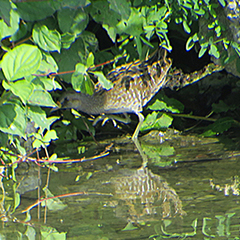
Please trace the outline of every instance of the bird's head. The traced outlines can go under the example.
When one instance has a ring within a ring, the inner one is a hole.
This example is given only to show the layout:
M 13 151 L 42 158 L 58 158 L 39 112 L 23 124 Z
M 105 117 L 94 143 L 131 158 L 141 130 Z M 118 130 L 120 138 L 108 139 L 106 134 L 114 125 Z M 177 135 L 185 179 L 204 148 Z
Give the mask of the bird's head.
M 78 109 L 81 104 L 81 93 L 73 92 L 65 92 L 60 98 L 58 102 L 58 107 L 54 108 L 53 111 L 55 111 L 59 109 Z

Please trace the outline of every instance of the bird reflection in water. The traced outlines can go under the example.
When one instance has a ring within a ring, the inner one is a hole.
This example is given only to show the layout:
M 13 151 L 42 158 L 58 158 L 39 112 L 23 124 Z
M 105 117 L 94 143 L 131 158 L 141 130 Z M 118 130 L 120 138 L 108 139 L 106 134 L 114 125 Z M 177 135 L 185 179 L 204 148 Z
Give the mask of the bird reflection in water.
M 124 217 L 133 222 L 139 222 L 149 220 L 154 220 L 154 217 L 159 219 L 159 215 L 162 218 L 167 218 L 178 215 L 181 216 L 186 214 L 182 207 L 182 202 L 179 198 L 175 190 L 169 186 L 167 182 L 160 177 L 160 176 L 153 173 L 147 168 L 140 167 L 142 168 L 134 171 L 132 174 L 120 177 L 112 178 L 110 183 L 114 184 L 116 201 L 115 202 L 115 206 L 112 205 L 112 207 L 116 207 L 116 213 L 117 217 Z M 110 206 L 109 203 L 105 206 Z

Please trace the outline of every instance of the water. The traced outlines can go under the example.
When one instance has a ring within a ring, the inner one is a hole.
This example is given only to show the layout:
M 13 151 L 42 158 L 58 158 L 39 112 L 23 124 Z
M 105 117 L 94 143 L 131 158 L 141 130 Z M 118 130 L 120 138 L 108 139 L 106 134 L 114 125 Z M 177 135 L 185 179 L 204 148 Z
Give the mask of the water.
M 168 134 L 162 135 L 157 132 L 152 132 L 141 139 L 142 147 L 149 159 L 148 169 L 141 169 L 141 159 L 132 142 L 129 138 L 109 140 L 101 143 L 99 148 L 89 147 L 93 153 L 102 151 L 106 145 L 114 142 L 110 154 L 106 157 L 84 163 L 68 164 L 57 164 L 58 172 L 51 172 L 48 193 L 54 196 L 67 194 L 63 197 L 49 200 L 47 209 L 40 207 L 40 219 L 38 219 L 38 207 L 31 209 L 28 214 L 21 212 L 37 201 L 37 190 L 29 191 L 29 186 L 25 186 L 26 182 L 16 191 L 16 184 L 10 181 L 4 182 L 3 186 L 6 192 L 2 196 L 1 208 L 2 216 L 2 226 L 0 232 L 0 239 L 98 239 L 160 239 L 164 238 L 177 239 L 232 239 L 240 239 L 239 224 L 240 209 L 239 202 L 239 178 L 240 162 L 239 152 L 231 150 L 226 143 L 217 138 L 200 138 L 196 136 L 183 136 L 171 130 Z M 41 189 L 46 184 L 47 174 L 47 168 L 41 168 Z M 33 176 L 38 177 L 38 166 L 34 165 L 37 172 L 27 170 L 32 173 L 29 182 L 33 183 L 33 190 L 38 182 L 33 180 Z M 12 213 L 17 198 L 19 189 L 22 194 L 20 206 Z M 26 175 L 25 168 L 22 175 L 18 174 L 19 183 Z M 74 197 L 71 193 L 77 193 Z M 26 217 L 29 220 L 26 225 Z M 7 207 L 11 207 L 9 212 Z

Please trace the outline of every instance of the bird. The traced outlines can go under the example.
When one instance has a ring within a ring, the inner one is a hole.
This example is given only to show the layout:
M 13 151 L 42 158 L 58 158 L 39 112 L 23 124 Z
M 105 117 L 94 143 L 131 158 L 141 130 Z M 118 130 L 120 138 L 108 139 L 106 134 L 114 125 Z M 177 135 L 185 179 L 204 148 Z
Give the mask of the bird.
M 159 48 L 155 53 L 148 58 L 142 61 L 138 60 L 120 66 L 115 68 L 108 73 L 106 77 L 113 83 L 113 87 L 109 90 L 104 89 L 97 84 L 95 92 L 91 95 L 80 92 L 66 92 L 59 100 L 61 109 L 67 109 L 72 108 L 90 115 L 111 114 L 118 114 L 135 113 L 138 117 L 139 121 L 132 136 L 132 139 L 143 159 L 145 165 L 147 161 L 147 158 L 142 149 L 138 140 L 139 131 L 144 120 L 144 117 L 142 113 L 144 107 L 162 87 L 168 87 L 173 88 L 176 86 L 179 88 L 192 83 L 211 73 L 207 67 L 198 73 L 197 71 L 191 74 L 185 74 L 180 70 L 175 70 L 169 73 L 172 64 L 172 60 L 166 57 L 167 53 L 166 49 Z M 213 66 L 211 66 L 212 73 L 215 71 Z
M 91 95 L 79 92 L 66 92 L 59 101 L 62 109 L 72 108 L 90 115 L 109 114 L 134 113 L 138 116 L 139 122 L 132 136 L 132 139 L 144 160 L 146 160 L 146 157 L 142 150 L 138 141 L 138 137 L 141 126 L 144 120 L 144 117 L 142 113 L 144 107 L 165 83 L 167 74 L 172 64 L 171 58 L 166 58 L 166 50 L 158 49 L 157 52 L 147 59 L 141 61 L 139 60 L 117 67 L 108 73 L 106 77 L 113 83 L 113 88 L 109 90 L 99 88 Z

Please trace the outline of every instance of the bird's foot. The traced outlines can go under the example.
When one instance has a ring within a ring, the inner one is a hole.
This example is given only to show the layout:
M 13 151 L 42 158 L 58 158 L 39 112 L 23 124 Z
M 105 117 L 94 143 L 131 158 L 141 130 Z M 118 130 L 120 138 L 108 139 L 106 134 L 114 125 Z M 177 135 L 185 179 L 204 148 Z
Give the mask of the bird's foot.
M 114 127 L 118 126 L 116 121 L 122 122 L 126 124 L 130 122 L 130 119 L 127 114 L 124 114 L 125 118 L 115 115 L 101 115 L 96 118 L 93 123 L 93 127 L 94 126 L 100 121 L 102 121 L 102 124 L 100 125 L 104 126 L 107 121 L 111 120 L 113 123 Z

